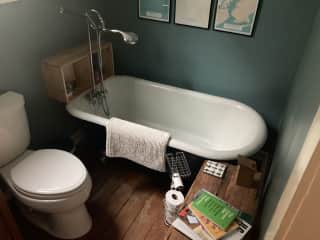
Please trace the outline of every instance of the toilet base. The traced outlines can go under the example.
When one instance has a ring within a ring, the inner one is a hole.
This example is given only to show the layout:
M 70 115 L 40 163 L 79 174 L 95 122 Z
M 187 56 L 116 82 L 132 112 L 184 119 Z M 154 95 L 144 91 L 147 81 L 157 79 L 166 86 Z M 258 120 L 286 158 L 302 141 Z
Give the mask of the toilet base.
M 81 237 L 90 231 L 92 224 L 92 219 L 87 210 L 86 206 L 83 204 L 78 207 L 74 209 L 67 212 L 51 214 L 46 213 L 42 213 L 32 210 L 24 208 L 22 210 L 23 214 L 30 222 L 44 230 L 50 234 L 58 238 L 65 239 L 73 239 Z

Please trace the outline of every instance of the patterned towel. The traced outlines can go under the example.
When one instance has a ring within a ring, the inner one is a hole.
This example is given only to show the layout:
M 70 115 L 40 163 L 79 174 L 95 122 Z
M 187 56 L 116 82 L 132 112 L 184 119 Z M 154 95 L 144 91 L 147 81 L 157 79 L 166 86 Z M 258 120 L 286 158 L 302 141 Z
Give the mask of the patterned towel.
M 106 125 L 106 155 L 109 157 L 119 157 L 128 159 L 154 170 L 162 172 L 166 172 L 166 165 L 165 158 L 166 148 L 170 137 L 169 133 L 158 130 L 141 125 L 119 119 L 115 118 L 111 118 Z

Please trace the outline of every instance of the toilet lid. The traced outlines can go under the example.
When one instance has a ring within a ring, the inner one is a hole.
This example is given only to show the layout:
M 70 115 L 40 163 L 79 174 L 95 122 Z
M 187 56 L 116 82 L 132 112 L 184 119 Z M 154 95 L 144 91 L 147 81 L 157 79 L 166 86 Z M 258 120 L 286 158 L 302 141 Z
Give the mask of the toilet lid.
M 29 155 L 15 166 L 12 168 L 11 173 L 12 180 L 16 188 L 28 193 L 40 195 L 53 195 L 66 193 L 74 190 L 80 186 L 85 181 L 87 173 L 86 169 L 82 162 L 76 157 L 70 153 L 64 151 L 48 149 L 49 150 L 42 150 L 36 151 Z

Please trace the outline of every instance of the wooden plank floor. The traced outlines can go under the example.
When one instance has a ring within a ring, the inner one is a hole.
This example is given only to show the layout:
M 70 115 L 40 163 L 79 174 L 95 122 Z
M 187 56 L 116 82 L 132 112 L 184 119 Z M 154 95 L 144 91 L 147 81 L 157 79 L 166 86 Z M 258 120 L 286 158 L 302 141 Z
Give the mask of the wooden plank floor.
M 93 182 L 93 187 L 91 196 L 87 204 L 89 211 L 93 218 L 93 228 L 87 235 L 81 238 L 81 240 L 103 239 L 114 240 L 122 239 L 129 240 L 144 240 L 142 239 L 154 240 L 163 239 L 168 229 L 163 220 L 163 202 L 164 194 L 167 190 L 169 186 L 169 180 L 167 175 L 155 172 L 122 159 L 116 159 L 108 160 L 106 164 L 99 162 L 95 156 L 85 156 L 84 161 L 91 175 Z M 35 227 L 29 223 L 21 216 L 16 212 L 18 224 L 26 240 L 42 239 L 43 240 L 51 240 L 55 239 L 43 231 Z

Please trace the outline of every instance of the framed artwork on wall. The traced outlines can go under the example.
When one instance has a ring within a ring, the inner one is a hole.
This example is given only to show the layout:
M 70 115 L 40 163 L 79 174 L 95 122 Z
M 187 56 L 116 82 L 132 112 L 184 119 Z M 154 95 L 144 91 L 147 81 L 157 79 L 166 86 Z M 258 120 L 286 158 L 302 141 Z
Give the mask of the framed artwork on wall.
M 254 28 L 257 13 L 259 5 L 259 0 L 218 0 L 216 6 L 214 20 L 214 30 L 221 31 L 229 32 L 243 35 L 252 36 Z
M 138 6 L 139 18 L 152 20 L 164 22 L 170 23 L 170 11 L 171 1 L 169 0 L 138 0 Z
M 210 18 L 212 0 L 176 0 L 175 3 L 175 23 L 177 24 L 190 26 L 202 28 L 207 29 L 209 28 Z
M 20 0 L 0 0 L 0 5 L 5 4 L 11 3 L 19 1 Z

